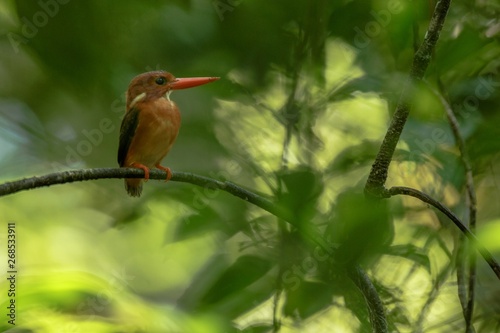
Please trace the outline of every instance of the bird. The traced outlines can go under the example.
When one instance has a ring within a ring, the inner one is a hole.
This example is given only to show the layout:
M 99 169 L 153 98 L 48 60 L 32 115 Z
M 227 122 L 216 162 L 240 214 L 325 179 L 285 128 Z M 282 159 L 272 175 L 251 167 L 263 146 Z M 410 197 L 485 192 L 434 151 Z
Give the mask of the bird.
M 185 89 L 216 81 L 220 77 L 201 77 L 177 78 L 169 72 L 161 70 L 143 73 L 138 75 L 131 80 L 126 95 L 126 111 L 121 124 L 117 160 L 120 167 L 132 167 L 144 170 L 144 181 L 149 180 L 149 170 L 154 167 L 167 172 L 166 182 L 172 177 L 171 169 L 160 165 L 160 163 L 171 149 L 178 135 L 181 124 L 181 115 L 177 106 L 169 97 L 173 90 Z M 128 194 L 133 197 L 140 197 L 143 186 L 143 179 L 136 178 L 132 179 L 125 179 L 125 188 Z

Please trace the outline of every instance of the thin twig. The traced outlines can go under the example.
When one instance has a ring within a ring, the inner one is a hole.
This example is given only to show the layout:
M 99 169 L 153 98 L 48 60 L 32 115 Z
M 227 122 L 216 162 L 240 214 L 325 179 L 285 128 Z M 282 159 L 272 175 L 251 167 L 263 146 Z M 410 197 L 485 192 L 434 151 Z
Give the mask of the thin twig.
M 453 264 L 451 260 L 439 273 L 436 277 L 434 282 L 433 287 L 428 294 L 428 296 L 420 312 L 416 321 L 415 333 L 423 333 L 423 326 L 424 322 L 427 318 L 432 306 L 438 297 L 442 286 L 446 282 L 449 275 L 453 268 Z
M 432 17 L 425 37 L 414 57 L 409 77 L 404 86 L 393 117 L 372 167 L 365 186 L 365 193 L 380 198 L 386 198 L 390 196 L 385 187 L 385 183 L 387 179 L 389 166 L 391 162 L 397 144 L 409 114 L 411 106 L 410 102 L 413 92 L 415 84 L 422 79 L 430 61 L 434 49 L 437 42 L 445 20 L 450 4 L 451 0 L 439 0 L 437 4 Z
M 467 275 L 465 271 L 466 267 L 466 263 L 464 262 L 464 258 L 467 258 L 467 252 L 470 255 L 476 254 L 468 252 L 468 244 L 467 240 L 463 234 L 459 234 L 457 247 L 455 263 L 456 267 L 457 285 L 457 290 L 458 296 L 462 310 L 466 326 L 465 333 L 471 333 L 472 323 L 469 324 L 468 319 L 468 291 L 466 287 L 467 283 Z
M 469 228 L 462 223 L 458 217 L 446 207 L 438 201 L 432 198 L 428 195 L 418 190 L 412 188 L 396 186 L 389 189 L 388 192 L 390 196 L 397 195 L 404 195 L 411 196 L 431 205 L 436 208 L 444 214 L 456 225 L 475 247 L 492 269 L 498 278 L 500 280 L 500 266 L 488 250 L 482 246 L 475 235 L 471 232 Z
M 460 132 L 459 124 L 454 112 L 449 102 L 444 96 L 444 87 L 440 81 L 438 81 L 439 88 L 441 93 L 431 88 L 431 90 L 437 97 L 443 106 L 457 145 L 459 149 L 462 162 L 464 166 L 466 174 L 466 183 L 467 201 L 469 209 L 469 227 L 472 233 L 475 233 L 477 212 L 477 202 L 473 178 L 472 165 L 466 147 L 465 141 Z M 475 331 L 473 327 L 472 320 L 474 310 L 474 306 L 476 279 L 476 256 L 475 252 L 467 254 L 467 251 L 459 251 L 459 253 L 463 253 L 465 257 L 469 258 L 469 273 L 467 297 L 467 303 L 461 298 L 461 303 L 463 310 L 466 327 L 466 333 L 472 333 Z M 460 269 L 457 269 L 457 275 L 460 275 Z M 463 265 L 460 260 L 457 264 Z M 464 249 L 467 243 L 463 244 Z M 457 279 L 460 284 L 461 279 Z

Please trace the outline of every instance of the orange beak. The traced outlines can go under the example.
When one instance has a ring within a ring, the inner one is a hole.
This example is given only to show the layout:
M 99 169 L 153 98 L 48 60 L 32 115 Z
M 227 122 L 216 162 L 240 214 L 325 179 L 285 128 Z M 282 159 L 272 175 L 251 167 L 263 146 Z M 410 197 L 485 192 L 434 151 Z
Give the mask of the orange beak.
M 194 87 L 212 82 L 220 79 L 220 77 L 194 77 L 192 78 L 177 78 L 174 82 L 170 84 L 171 89 L 174 90 L 184 89 Z

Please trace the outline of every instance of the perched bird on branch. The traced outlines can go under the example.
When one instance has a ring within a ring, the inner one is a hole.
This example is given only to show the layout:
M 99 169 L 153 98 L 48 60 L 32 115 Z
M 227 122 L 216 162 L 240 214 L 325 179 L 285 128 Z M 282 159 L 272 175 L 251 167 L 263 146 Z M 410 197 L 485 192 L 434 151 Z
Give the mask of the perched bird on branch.
M 146 182 L 149 178 L 149 169 L 154 167 L 167 171 L 167 181 L 171 178 L 171 170 L 159 164 L 170 150 L 176 139 L 181 123 L 181 117 L 178 107 L 170 98 L 170 93 L 174 90 L 185 89 L 216 81 L 219 77 L 175 78 L 172 74 L 165 71 L 153 71 L 141 74 L 132 79 L 126 94 L 126 112 L 121 124 L 118 155 L 118 162 L 121 167 L 134 167 L 144 170 Z M 129 195 L 137 197 L 141 196 L 143 179 L 125 179 L 125 187 Z

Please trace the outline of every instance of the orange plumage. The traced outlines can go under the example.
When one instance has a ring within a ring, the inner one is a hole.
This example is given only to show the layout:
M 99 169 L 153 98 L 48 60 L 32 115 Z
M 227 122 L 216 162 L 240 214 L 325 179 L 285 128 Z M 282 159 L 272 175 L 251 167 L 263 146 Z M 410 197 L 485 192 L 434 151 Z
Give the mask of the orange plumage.
M 127 93 L 126 112 L 121 125 L 120 134 L 120 140 L 118 152 L 118 162 L 121 167 L 134 167 L 143 169 L 145 173 L 145 179 L 149 179 L 149 169 L 155 167 L 167 171 L 167 180 L 171 178 L 171 172 L 169 168 L 164 167 L 159 164 L 170 150 L 176 139 L 181 123 L 181 117 L 178 107 L 169 97 L 172 90 L 188 88 L 215 81 L 220 78 L 212 77 L 190 78 L 176 78 L 170 73 L 163 71 L 154 71 L 138 75 L 131 81 Z M 143 179 L 125 179 L 125 187 L 129 195 L 139 197 L 142 192 Z

